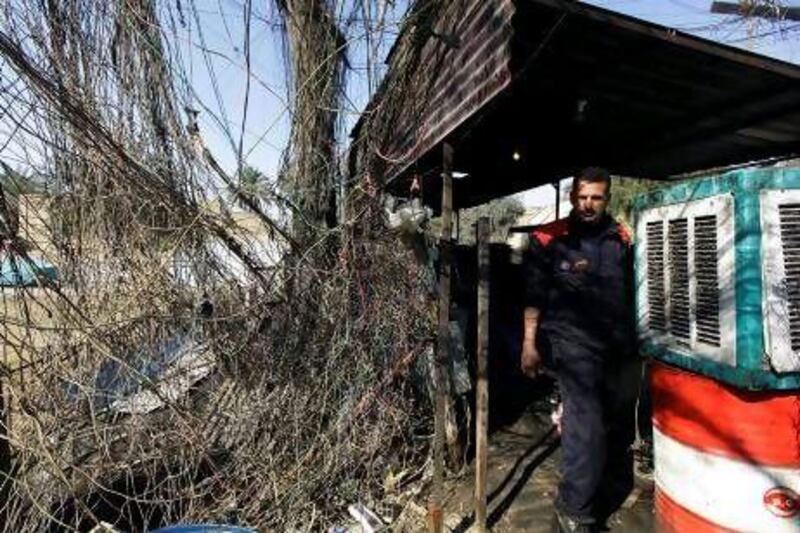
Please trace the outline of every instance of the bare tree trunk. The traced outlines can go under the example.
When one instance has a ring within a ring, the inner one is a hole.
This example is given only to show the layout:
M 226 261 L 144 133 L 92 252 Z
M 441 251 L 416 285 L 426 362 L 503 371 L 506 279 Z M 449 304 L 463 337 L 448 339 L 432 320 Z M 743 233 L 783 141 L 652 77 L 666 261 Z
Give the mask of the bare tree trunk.
M 337 26 L 329 3 L 325 0 L 277 0 L 285 21 L 293 82 L 293 114 L 291 134 L 281 175 L 281 185 L 300 212 L 295 214 L 294 231 L 297 239 L 307 244 L 319 237 L 320 232 L 336 225 L 336 192 L 338 172 L 335 150 L 339 100 L 343 81 L 344 39 Z

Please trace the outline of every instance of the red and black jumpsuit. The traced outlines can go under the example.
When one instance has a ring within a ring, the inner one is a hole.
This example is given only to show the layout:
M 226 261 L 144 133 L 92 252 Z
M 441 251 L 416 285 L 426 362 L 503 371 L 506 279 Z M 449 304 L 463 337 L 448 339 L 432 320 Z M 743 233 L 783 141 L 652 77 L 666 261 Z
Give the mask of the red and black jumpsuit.
M 534 231 L 525 264 L 526 288 L 526 306 L 541 310 L 537 342 L 557 374 L 564 408 L 562 422 L 562 479 L 556 504 L 562 513 L 581 520 L 603 519 L 624 500 L 633 485 L 633 466 L 630 448 L 635 435 L 635 405 L 641 368 L 635 348 L 633 295 L 632 249 L 627 232 L 609 216 L 590 226 L 571 216 Z

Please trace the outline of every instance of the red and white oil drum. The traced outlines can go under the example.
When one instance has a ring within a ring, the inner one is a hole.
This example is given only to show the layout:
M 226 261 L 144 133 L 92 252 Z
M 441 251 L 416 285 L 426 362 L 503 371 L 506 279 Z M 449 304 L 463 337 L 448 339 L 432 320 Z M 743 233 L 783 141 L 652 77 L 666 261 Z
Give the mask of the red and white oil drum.
M 771 391 L 759 392 L 745 391 L 701 375 L 653 361 L 651 377 L 653 401 L 655 471 L 656 490 L 655 497 L 656 519 L 660 531 L 696 533 L 723 531 L 766 532 L 800 532 L 800 392 Z

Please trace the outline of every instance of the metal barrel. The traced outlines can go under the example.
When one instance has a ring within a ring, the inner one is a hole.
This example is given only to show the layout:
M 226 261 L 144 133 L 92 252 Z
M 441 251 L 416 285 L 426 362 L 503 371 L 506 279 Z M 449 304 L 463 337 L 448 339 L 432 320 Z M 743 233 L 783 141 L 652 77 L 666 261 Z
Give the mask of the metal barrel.
M 800 530 L 800 391 L 747 391 L 700 374 L 653 361 L 651 380 L 653 407 L 655 468 L 655 508 L 659 531 L 695 533 L 725 531 L 786 533 Z

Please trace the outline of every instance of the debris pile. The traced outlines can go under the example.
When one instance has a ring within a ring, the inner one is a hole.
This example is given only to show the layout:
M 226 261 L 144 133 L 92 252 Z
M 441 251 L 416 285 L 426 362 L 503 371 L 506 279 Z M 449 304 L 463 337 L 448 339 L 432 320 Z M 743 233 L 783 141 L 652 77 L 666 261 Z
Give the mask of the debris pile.
M 320 168 L 298 166 L 288 157 L 285 176 L 294 186 L 245 192 L 219 165 L 203 141 L 193 108 L 182 111 L 190 88 L 181 86 L 177 44 L 166 38 L 171 27 L 190 24 L 197 15 L 195 6 L 140 0 L 112 3 L 71 0 L 59 2 L 9 2 L 0 21 L 0 63 L 5 77 L 1 97 L 18 146 L 28 146 L 28 163 L 47 179 L 46 206 L 25 211 L 21 225 L 4 224 L 5 252 L 29 265 L 50 264 L 57 272 L 2 288 L 2 379 L 5 417 L 0 462 L 0 521 L 8 530 L 88 530 L 104 523 L 123 530 L 141 530 L 178 522 L 237 523 L 260 529 L 316 530 L 340 521 L 357 501 L 390 517 L 402 511 L 405 486 L 424 481 L 431 427 L 426 377 L 434 330 L 429 268 L 380 228 L 383 215 L 379 197 L 357 187 L 346 190 L 344 215 L 331 221 L 327 196 L 309 199 L 310 219 L 299 202 L 307 173 L 321 173 Z M 305 138 L 299 130 L 292 133 L 293 154 L 308 157 L 295 146 Z M 38 221 L 36 235 L 17 229 Z M 4 184 L 3 213 L 13 194 Z M 24 204 L 32 197 L 14 192 L 14 201 Z M 327 132 L 335 121 L 329 116 L 319 127 Z

